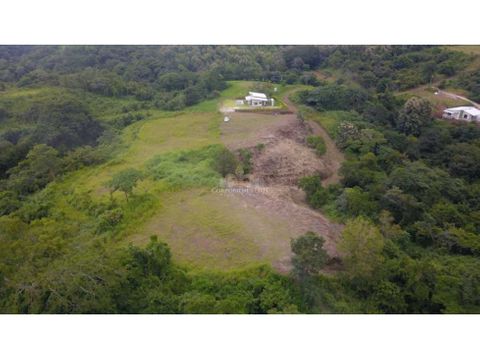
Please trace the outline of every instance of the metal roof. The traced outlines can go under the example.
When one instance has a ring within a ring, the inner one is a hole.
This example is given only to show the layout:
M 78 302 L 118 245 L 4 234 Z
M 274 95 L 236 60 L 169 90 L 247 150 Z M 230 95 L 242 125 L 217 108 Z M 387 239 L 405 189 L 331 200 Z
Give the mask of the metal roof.
M 248 101 L 250 100 L 259 101 L 268 101 L 268 99 L 267 98 L 252 96 L 247 96 L 244 98 Z
M 267 99 L 267 98 L 266 94 L 262 93 L 254 92 L 249 92 L 249 95 L 253 97 Z
M 448 108 L 443 111 L 456 112 L 463 111 L 473 116 L 477 116 L 480 115 L 480 110 L 474 107 L 470 106 L 459 106 L 461 107 L 458 107 Z

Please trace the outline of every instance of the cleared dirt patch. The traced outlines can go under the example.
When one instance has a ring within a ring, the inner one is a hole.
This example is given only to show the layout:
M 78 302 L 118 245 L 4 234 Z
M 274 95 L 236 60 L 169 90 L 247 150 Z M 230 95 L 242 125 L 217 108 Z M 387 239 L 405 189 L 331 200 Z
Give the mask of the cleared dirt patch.
M 245 191 L 235 191 L 228 195 L 235 197 L 240 205 L 246 208 L 258 211 L 272 219 L 276 219 L 287 227 L 286 233 L 280 236 L 281 244 L 278 249 L 279 257 L 273 261 L 273 266 L 280 271 L 288 271 L 291 267 L 291 262 L 290 239 L 301 235 L 308 231 L 312 231 L 323 236 L 325 240 L 324 248 L 332 258 L 338 258 L 338 253 L 336 249 L 336 243 L 343 225 L 333 223 L 322 214 L 307 207 L 304 200 L 304 193 L 299 188 L 292 186 L 277 185 L 261 187 L 252 184 L 238 183 L 234 183 L 230 185 L 230 189 L 245 189 Z M 263 243 L 264 251 L 268 251 L 269 244 Z
M 227 115 L 231 118 L 229 122 L 223 122 L 220 127 L 221 139 L 226 146 L 232 150 L 236 150 L 242 148 L 248 148 L 256 146 L 258 144 L 267 144 L 273 140 L 276 132 L 296 120 L 296 115 L 271 115 L 251 113 L 241 113 L 235 112 Z
M 232 150 L 243 148 L 249 149 L 253 155 L 253 170 L 250 180 L 270 185 L 276 184 L 291 185 L 296 185 L 299 179 L 305 176 L 319 174 L 324 178 L 330 178 L 338 169 L 327 156 L 319 157 L 314 150 L 306 146 L 306 136 L 320 132 L 312 128 L 312 124 L 302 124 L 295 115 L 266 115 L 235 113 L 232 117 L 230 122 L 221 125 L 221 140 Z M 263 145 L 261 149 L 256 148 L 259 143 Z
M 312 150 L 290 139 L 284 139 L 266 147 L 261 153 L 254 157 L 254 163 L 252 177 L 252 181 L 256 181 L 268 185 L 274 185 L 278 184 L 287 185 L 297 185 L 299 179 L 305 176 L 317 174 L 324 176 L 328 171 L 323 160 L 318 157 Z

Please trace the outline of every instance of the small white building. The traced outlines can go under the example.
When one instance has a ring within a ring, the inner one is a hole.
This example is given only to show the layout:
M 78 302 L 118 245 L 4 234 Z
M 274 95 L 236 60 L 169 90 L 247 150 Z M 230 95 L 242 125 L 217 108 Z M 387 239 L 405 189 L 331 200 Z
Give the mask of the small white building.
M 265 93 L 250 92 L 248 93 L 250 94 L 245 97 L 245 101 L 248 105 L 253 106 L 270 106 L 268 105 L 274 106 L 274 99 L 272 98 L 268 98 Z
M 472 106 L 462 106 L 458 107 L 448 108 L 443 111 L 442 117 L 447 119 L 451 119 L 469 121 L 480 121 L 480 110 Z

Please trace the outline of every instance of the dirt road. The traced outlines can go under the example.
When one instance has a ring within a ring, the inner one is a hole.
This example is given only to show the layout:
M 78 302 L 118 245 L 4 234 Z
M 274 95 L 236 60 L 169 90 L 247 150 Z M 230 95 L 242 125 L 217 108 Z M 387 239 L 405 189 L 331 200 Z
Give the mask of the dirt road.
M 447 97 L 452 99 L 461 100 L 467 102 L 478 108 L 480 108 L 480 104 L 477 103 L 463 96 L 459 95 L 449 92 L 438 89 L 437 88 L 438 95 Z

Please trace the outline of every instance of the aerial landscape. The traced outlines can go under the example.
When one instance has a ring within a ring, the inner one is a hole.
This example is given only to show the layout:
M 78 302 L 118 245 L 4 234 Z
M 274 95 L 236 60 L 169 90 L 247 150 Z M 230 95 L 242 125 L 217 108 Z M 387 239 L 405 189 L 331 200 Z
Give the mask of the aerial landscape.
M 370 46 L 304 45 L 211 45 L 145 46 L 1 45 L 0 50 L 0 313 L 105 314 L 414 314 L 480 313 L 480 46 L 375 45 Z

